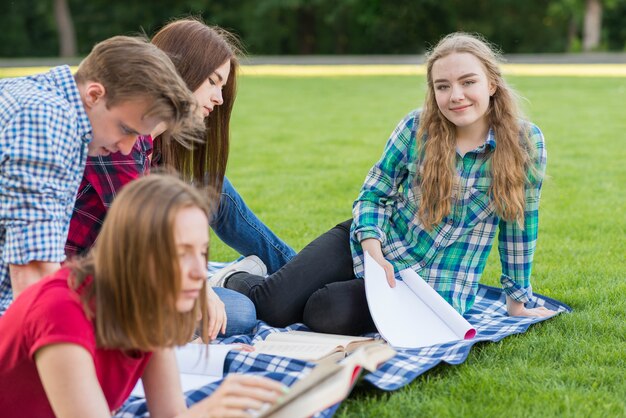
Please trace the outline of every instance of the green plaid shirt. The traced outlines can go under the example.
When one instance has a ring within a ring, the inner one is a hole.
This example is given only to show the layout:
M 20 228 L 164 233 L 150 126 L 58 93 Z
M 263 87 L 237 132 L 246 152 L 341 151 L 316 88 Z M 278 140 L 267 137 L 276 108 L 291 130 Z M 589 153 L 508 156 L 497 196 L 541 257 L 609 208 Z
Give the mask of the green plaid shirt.
M 387 143 L 382 157 L 370 170 L 353 208 L 353 221 L 351 229 L 351 246 L 356 277 L 363 277 L 363 253 L 360 242 L 368 237 L 381 241 L 384 256 L 397 270 L 412 268 L 458 311 L 464 313 L 473 305 L 479 281 L 498 229 L 499 252 L 502 268 L 501 283 L 506 294 L 517 301 L 526 302 L 532 294 L 530 278 L 538 231 L 538 209 L 542 179 L 546 164 L 546 153 L 543 136 L 538 127 L 525 121 L 537 153 L 533 162 L 540 176 L 528 182 L 525 192 L 526 200 L 524 229 L 520 229 L 516 222 L 503 221 L 496 215 L 489 197 L 491 155 L 496 146 L 496 139 L 491 129 L 484 144 L 462 156 L 456 154 L 456 167 L 459 183 L 452 205 L 450 214 L 430 231 L 426 231 L 416 215 L 421 197 L 418 185 L 420 180 L 418 171 L 421 161 L 417 151 L 416 134 L 419 122 L 419 110 L 414 110 L 398 124 Z

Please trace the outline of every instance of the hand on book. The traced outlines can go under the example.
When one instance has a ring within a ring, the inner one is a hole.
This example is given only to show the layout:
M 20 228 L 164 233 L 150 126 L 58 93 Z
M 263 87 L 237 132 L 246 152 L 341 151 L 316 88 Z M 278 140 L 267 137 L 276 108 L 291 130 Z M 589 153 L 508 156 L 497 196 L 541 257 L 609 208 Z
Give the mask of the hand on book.
M 217 294 L 214 291 L 211 287 L 207 286 L 206 288 L 207 296 L 208 314 L 209 328 L 208 333 L 211 340 L 215 339 L 219 332 L 225 333 L 227 324 L 227 317 L 224 304 Z
M 544 307 L 530 308 L 526 308 L 523 302 L 518 302 L 507 296 L 506 298 L 507 312 L 509 316 L 539 317 L 546 317 L 551 316 L 557 313 Z
M 237 343 L 239 344 L 235 344 L 235 347 L 232 349 L 235 350 L 246 352 L 253 352 L 255 351 L 255 347 L 251 345 L 242 343 Z
M 190 411 L 198 412 L 202 417 L 237 417 L 250 416 L 250 413 L 264 409 L 271 405 L 275 404 L 280 398 L 288 392 L 288 388 L 273 380 L 258 376 L 238 374 L 231 374 L 225 378 L 221 385 L 217 388 L 213 394 L 207 398 L 193 406 Z
M 384 258 L 381 247 L 381 243 L 377 239 L 369 238 L 360 242 L 364 252 L 366 252 L 384 269 L 387 281 L 390 287 L 394 288 L 396 285 L 394 269 L 393 265 Z

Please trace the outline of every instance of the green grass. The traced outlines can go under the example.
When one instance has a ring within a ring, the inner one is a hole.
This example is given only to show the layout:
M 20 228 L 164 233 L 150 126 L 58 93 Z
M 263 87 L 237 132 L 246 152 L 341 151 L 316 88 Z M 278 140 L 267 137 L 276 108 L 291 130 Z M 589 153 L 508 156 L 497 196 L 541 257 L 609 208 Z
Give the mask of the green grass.
M 336 417 L 461 417 L 562 417 L 626 417 L 626 152 L 624 146 L 626 138 L 626 78 L 558 77 L 510 77 L 509 81 L 526 99 L 526 114 L 544 130 L 548 149 L 548 170 L 542 196 L 539 239 L 533 272 L 533 290 L 568 303 L 575 311 L 531 327 L 526 333 L 475 346 L 466 361 L 458 366 L 438 365 L 401 390 L 386 393 L 361 383 L 339 410 Z M 298 250 L 336 223 L 351 217 L 351 205 L 370 166 L 378 159 L 389 134 L 405 113 L 421 104 L 424 92 L 422 76 L 287 77 L 267 76 L 245 76 L 240 78 L 239 95 L 235 108 L 228 175 L 250 206 L 276 233 Z M 497 252 L 491 254 L 482 283 L 497 285 L 499 274 Z M 210 257 L 215 260 L 231 260 L 237 255 L 214 238 Z
M 525 105 L 528 116 L 544 130 L 548 149 L 548 178 L 544 184 L 541 206 L 540 233 L 533 274 L 534 290 L 572 305 L 574 312 L 531 327 L 526 333 L 495 343 L 479 344 L 473 348 L 466 362 L 458 366 L 439 365 L 399 391 L 385 393 L 362 383 L 336 413 L 338 417 L 488 416 L 493 417 L 558 416 L 603 417 L 626 416 L 626 247 L 626 183 L 625 118 L 626 78 L 544 77 L 512 77 L 508 80 L 528 100 Z M 298 250 L 335 224 L 350 217 L 352 203 L 370 166 L 378 159 L 391 129 L 408 111 L 420 105 L 424 94 L 423 76 L 338 77 L 262 77 L 242 76 L 233 119 L 232 147 L 228 175 L 254 211 L 280 236 Z M 499 275 L 497 252 L 492 252 L 482 282 L 496 286 Z M 230 260 L 236 255 L 215 239 L 212 249 L 212 259 Z

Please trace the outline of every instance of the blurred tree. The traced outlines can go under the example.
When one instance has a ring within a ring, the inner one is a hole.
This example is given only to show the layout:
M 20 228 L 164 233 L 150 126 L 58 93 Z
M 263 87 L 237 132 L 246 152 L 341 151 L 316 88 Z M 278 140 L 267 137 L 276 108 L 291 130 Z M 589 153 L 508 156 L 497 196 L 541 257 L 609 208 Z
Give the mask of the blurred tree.
M 525 52 L 529 53 L 573 51 L 582 50 L 584 35 L 592 26 L 584 25 L 586 5 L 599 3 L 602 13 L 595 13 L 595 42 L 587 48 L 623 50 L 626 42 L 626 0 L 445 0 L 243 0 L 89 0 L 1 0 L 0 8 L 0 56 L 51 56 L 60 51 L 63 56 L 72 52 L 66 40 L 71 38 L 71 20 L 74 24 L 77 54 L 86 54 L 96 42 L 117 34 L 153 33 L 166 22 L 177 17 L 195 15 L 212 24 L 217 24 L 239 35 L 252 54 L 419 54 L 447 33 L 459 30 L 481 33 L 508 53 Z M 63 24 L 63 3 L 67 7 Z
M 59 35 L 60 51 L 60 57 L 73 57 L 77 55 L 75 31 L 73 22 L 67 0 L 54 0 L 54 8 L 57 30 Z
M 609 1 L 605 6 L 603 32 L 605 32 L 604 36 L 606 40 L 606 48 L 609 50 L 626 51 L 626 0 L 618 0 L 616 1 Z
M 0 1 L 0 44 L 0 56 L 55 56 L 58 51 L 58 39 L 52 11 L 52 3 L 48 0 L 15 0 L 11 1 Z
M 586 0 L 585 5 L 583 39 L 583 51 L 589 51 L 597 49 L 600 45 L 601 32 L 602 26 L 602 21 L 603 5 L 601 0 Z
M 547 18 L 567 21 L 566 44 L 566 51 L 574 52 L 581 50 L 579 35 L 583 12 L 582 0 L 551 0 L 547 10 Z

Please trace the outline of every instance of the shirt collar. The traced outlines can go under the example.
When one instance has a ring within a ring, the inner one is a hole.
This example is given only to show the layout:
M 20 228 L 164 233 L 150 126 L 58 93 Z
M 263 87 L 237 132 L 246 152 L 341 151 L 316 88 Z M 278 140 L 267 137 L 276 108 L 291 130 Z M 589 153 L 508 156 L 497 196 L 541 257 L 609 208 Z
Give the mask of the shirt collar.
M 493 150 L 494 149 L 496 148 L 496 144 L 495 133 L 492 127 L 489 130 L 485 144 L 486 146 L 490 146 Z
M 69 66 L 65 65 L 61 66 L 55 67 L 50 70 L 51 77 L 69 102 L 74 108 L 77 114 L 78 132 L 82 140 L 86 144 L 92 140 L 92 127 L 81 99 L 77 84 L 72 74 Z
M 487 152 L 490 150 L 495 150 L 496 146 L 496 142 L 495 135 L 493 128 L 490 128 L 488 132 L 487 137 L 484 143 L 476 149 L 477 154 L 478 153 L 482 153 Z

